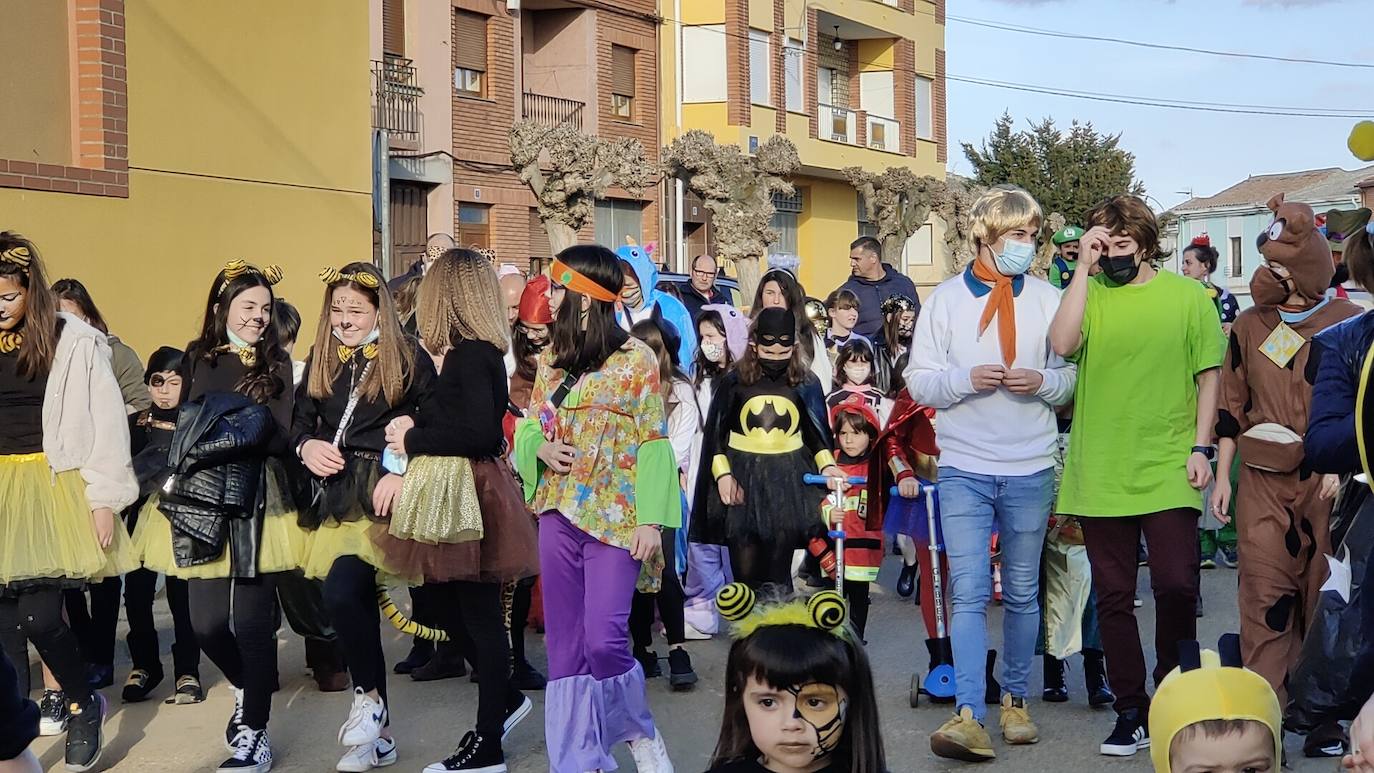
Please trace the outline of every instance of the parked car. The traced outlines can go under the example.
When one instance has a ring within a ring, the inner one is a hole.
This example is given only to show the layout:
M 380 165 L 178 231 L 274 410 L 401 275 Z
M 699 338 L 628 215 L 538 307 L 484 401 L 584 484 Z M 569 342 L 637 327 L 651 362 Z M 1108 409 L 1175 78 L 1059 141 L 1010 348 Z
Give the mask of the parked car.
M 660 291 L 670 292 L 679 296 L 690 291 L 689 283 L 690 279 L 687 274 L 660 272 L 657 287 Z M 746 301 L 742 296 L 737 279 L 732 278 L 721 275 L 716 278 L 716 287 L 729 297 L 732 305 L 736 308 L 743 309 L 747 307 L 752 299 Z

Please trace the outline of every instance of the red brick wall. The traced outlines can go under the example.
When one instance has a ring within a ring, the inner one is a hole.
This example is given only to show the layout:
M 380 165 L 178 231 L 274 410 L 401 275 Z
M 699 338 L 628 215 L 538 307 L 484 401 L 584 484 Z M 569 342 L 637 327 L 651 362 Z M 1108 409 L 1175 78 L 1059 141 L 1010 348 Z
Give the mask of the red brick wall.
M 748 0 L 726 0 L 726 69 L 727 91 L 727 122 L 732 125 L 749 125 L 751 121 L 751 102 L 750 93 Z
M 77 147 L 73 149 L 72 165 L 48 164 L 0 158 L 0 187 L 123 197 L 128 197 L 128 160 L 127 83 L 124 0 L 75 0 L 74 17 L 77 72 L 74 85 L 77 95 Z
M 936 49 L 936 76 L 932 90 L 933 114 L 933 126 L 937 147 L 937 162 L 946 163 L 948 156 L 947 125 L 946 70 L 946 53 L 944 49 Z
M 785 33 L 784 0 L 773 0 L 773 31 L 771 35 L 771 43 L 774 54 L 772 66 L 772 101 L 775 108 L 775 131 L 783 135 L 787 129 L 786 58 L 785 49 L 787 45 L 787 37 Z
M 917 154 L 917 139 L 915 121 L 915 42 L 910 40 L 900 39 L 896 41 L 894 56 L 894 83 L 895 95 L 894 104 L 895 118 L 900 122 L 900 149 L 902 153 L 912 156 Z
M 818 98 L 818 71 L 820 64 L 818 49 L 820 42 L 817 26 L 818 14 L 816 8 L 808 7 L 806 13 L 806 23 L 807 37 L 805 45 L 803 80 L 805 85 L 805 100 L 803 105 L 809 116 L 809 134 L 812 139 L 819 137 Z

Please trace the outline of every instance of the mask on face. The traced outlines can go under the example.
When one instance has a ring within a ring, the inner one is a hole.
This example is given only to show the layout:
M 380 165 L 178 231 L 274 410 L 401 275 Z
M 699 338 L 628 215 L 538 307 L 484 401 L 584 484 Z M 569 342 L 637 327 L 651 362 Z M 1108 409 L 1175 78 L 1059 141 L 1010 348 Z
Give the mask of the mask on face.
M 1102 256 L 1099 261 L 1103 274 L 1112 282 L 1118 285 L 1128 284 L 1135 279 L 1139 272 L 1139 265 L 1136 261 L 1134 254 L 1124 256 Z
M 703 355 L 707 361 L 720 364 L 723 360 L 724 349 L 720 345 L 712 342 L 703 342 L 700 347 Z
M 1250 282 L 1250 288 L 1253 301 L 1258 304 L 1265 305 L 1276 305 L 1284 302 L 1292 292 L 1292 278 L 1281 278 L 1270 266 L 1262 265 L 1255 271 Z
M 867 364 L 859 364 L 847 364 L 844 369 L 845 378 L 851 383 L 856 384 L 865 384 L 869 379 L 871 372 L 871 365 Z
M 1016 276 L 1026 273 L 1035 259 L 1034 243 L 1005 240 L 1002 253 L 993 253 L 994 264 L 999 272 L 1005 276 Z
M 782 380 L 786 376 L 790 363 L 790 359 L 776 360 L 760 358 L 758 361 L 763 374 L 770 379 L 775 380 Z

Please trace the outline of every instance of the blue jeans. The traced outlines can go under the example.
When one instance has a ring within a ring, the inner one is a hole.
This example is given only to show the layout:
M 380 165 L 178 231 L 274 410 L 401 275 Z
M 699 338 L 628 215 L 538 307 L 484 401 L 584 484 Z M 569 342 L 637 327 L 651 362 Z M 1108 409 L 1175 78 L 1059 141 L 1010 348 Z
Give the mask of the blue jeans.
M 986 714 L 985 702 L 987 637 L 986 619 L 993 588 L 988 554 L 994 522 L 998 528 L 1001 559 L 1004 640 L 1004 692 L 1025 698 L 1040 624 L 1038 598 L 1041 552 L 1053 498 L 1054 474 L 1053 467 L 1028 476 L 988 476 L 941 465 L 939 472 L 942 524 L 951 578 L 952 642 L 956 673 L 956 707 L 969 706 L 980 723 Z

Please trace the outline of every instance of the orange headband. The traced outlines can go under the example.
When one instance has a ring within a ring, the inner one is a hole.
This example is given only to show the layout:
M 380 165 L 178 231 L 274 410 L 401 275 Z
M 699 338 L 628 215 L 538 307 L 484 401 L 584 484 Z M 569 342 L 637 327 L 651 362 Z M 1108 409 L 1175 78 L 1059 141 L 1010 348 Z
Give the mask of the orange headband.
M 595 300 L 612 303 L 618 301 L 618 295 L 603 287 L 585 275 L 570 267 L 555 257 L 552 264 L 550 275 L 552 281 L 563 286 L 569 290 L 585 295 Z

